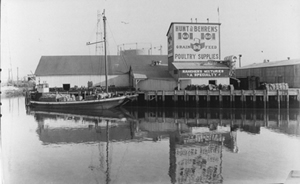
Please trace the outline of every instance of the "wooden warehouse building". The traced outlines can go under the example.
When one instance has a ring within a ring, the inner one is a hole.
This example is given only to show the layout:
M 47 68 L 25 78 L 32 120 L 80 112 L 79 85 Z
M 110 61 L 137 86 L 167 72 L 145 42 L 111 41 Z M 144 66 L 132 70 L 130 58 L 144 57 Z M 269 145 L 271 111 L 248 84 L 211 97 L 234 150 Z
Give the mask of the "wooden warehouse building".
M 168 71 L 167 62 L 167 56 L 161 55 L 131 55 L 127 56 L 123 55 L 116 55 L 112 56 L 108 56 L 108 86 L 128 87 L 132 87 L 143 90 L 173 90 L 177 84 Z M 89 83 L 95 85 L 105 86 L 105 71 L 104 56 L 42 56 L 35 72 L 37 83 L 48 83 L 50 88 L 63 88 L 61 87 L 71 88 L 76 86 L 81 87 L 87 87 Z
M 255 64 L 250 65 L 239 68 L 236 71 L 236 76 L 238 79 L 242 79 L 249 78 L 247 79 L 256 78 L 257 82 L 262 83 L 288 83 L 289 87 L 292 88 L 300 88 L 300 59 L 294 59 L 290 60 L 285 60 Z

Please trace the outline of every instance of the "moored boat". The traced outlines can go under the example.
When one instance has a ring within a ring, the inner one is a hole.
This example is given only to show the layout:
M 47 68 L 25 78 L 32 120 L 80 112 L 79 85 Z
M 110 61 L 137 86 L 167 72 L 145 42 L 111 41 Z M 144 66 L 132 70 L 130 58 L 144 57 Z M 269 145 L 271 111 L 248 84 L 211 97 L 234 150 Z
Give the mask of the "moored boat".
M 99 41 L 104 43 L 105 63 L 105 84 L 106 88 L 105 92 L 97 93 L 92 95 L 84 96 L 84 98 L 80 95 L 77 96 L 69 94 L 65 95 L 66 94 L 62 95 L 58 93 L 49 93 L 49 88 L 46 83 L 37 85 L 37 91 L 26 94 L 26 105 L 28 105 L 32 108 L 36 108 L 57 109 L 69 109 L 94 110 L 98 110 L 109 109 L 121 106 L 134 99 L 139 95 L 133 94 L 128 95 L 126 94 L 121 96 L 119 95 L 114 95 L 108 92 L 107 65 L 106 42 L 106 18 L 104 14 L 103 18 L 104 26 L 104 41 Z M 100 42 L 91 43 L 88 41 L 87 45 L 95 44 Z
M 33 100 L 29 100 L 27 105 L 28 105 L 32 108 L 56 109 L 69 109 L 94 110 L 98 110 L 109 109 L 121 106 L 132 100 L 133 100 L 138 96 L 135 94 L 133 95 L 126 95 L 113 97 L 97 99 L 92 100 L 88 99 L 87 100 L 69 101 L 45 101 Z

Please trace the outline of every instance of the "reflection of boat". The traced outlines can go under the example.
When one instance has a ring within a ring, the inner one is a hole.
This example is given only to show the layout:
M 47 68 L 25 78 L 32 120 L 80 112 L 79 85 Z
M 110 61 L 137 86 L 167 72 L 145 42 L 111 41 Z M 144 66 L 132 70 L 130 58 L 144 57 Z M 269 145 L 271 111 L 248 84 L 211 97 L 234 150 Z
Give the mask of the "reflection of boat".
M 89 96 L 89 98 L 81 99 L 80 98 L 76 99 L 75 96 L 64 96 L 58 96 L 58 94 L 54 94 L 44 93 L 44 97 L 42 99 L 39 93 L 33 92 L 32 95 L 26 95 L 27 99 L 26 100 L 26 104 L 33 108 L 37 107 L 41 107 L 51 109 L 63 109 L 67 108 L 80 109 L 93 109 L 97 110 L 108 109 L 123 105 L 129 101 L 137 97 L 137 94 L 131 95 L 127 95 L 119 96 L 108 93 L 107 61 L 106 46 L 106 18 L 104 14 L 103 18 L 104 26 L 104 40 L 100 42 L 104 42 L 105 64 L 105 79 L 106 89 L 105 93 L 101 94 L 97 94 Z M 39 90 L 38 88 L 38 92 L 49 92 L 46 90 Z M 42 84 L 37 85 L 42 87 L 49 87 Z M 88 42 L 88 45 L 93 44 Z M 81 97 L 83 96 L 78 96 Z
M 121 108 L 117 108 L 100 110 L 89 110 L 61 109 L 50 109 L 52 110 L 41 108 L 29 108 L 28 110 L 29 114 L 33 114 L 33 115 L 41 117 L 43 119 L 49 118 L 50 119 L 56 119 L 60 117 L 65 119 L 67 117 L 71 117 L 74 119 L 79 118 L 83 118 L 87 120 L 102 120 L 121 121 L 123 122 L 134 117 L 128 113 L 125 109 Z
M 130 123 L 134 121 L 133 117 L 124 109 L 120 108 L 116 108 L 97 111 L 70 110 L 66 109 L 62 110 L 56 110 L 46 111 L 43 109 L 35 109 L 28 109 L 28 114 L 33 115 L 38 123 L 38 127 L 37 132 L 41 141 L 45 144 L 86 143 L 99 143 L 99 158 L 100 164 L 98 167 L 91 164 L 88 168 L 92 171 L 95 169 L 100 169 L 105 175 L 106 179 L 106 183 L 110 183 L 111 152 L 111 148 L 110 141 L 123 141 L 132 138 L 131 128 Z
M 28 109 L 28 114 L 33 115 L 38 124 L 37 133 L 41 141 L 45 144 L 77 143 L 92 142 L 102 142 L 107 141 L 104 133 L 107 126 L 111 127 L 110 139 L 116 141 L 131 140 L 133 135 L 132 123 L 134 123 L 133 117 L 125 110 L 121 108 L 116 108 L 98 111 L 66 110 L 54 110 L 48 111 L 41 109 L 33 108 L 35 109 Z

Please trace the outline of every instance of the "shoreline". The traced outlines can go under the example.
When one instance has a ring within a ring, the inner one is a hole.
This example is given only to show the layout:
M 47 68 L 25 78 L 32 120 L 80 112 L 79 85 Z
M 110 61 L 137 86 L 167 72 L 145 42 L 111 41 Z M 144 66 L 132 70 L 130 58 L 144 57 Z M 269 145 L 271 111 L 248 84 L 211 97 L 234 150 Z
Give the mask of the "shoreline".
M 15 97 L 22 96 L 24 95 L 24 91 L 28 88 L 21 87 L 7 86 L 1 86 L 1 98 L 6 98 Z

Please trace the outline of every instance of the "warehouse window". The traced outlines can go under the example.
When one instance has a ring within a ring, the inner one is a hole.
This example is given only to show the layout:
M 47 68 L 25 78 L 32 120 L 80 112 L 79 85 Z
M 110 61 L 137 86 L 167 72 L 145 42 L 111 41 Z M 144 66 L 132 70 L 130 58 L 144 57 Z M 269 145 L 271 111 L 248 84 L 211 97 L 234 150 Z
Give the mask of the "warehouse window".
M 178 74 L 178 70 L 174 70 L 174 75 L 177 75 Z

